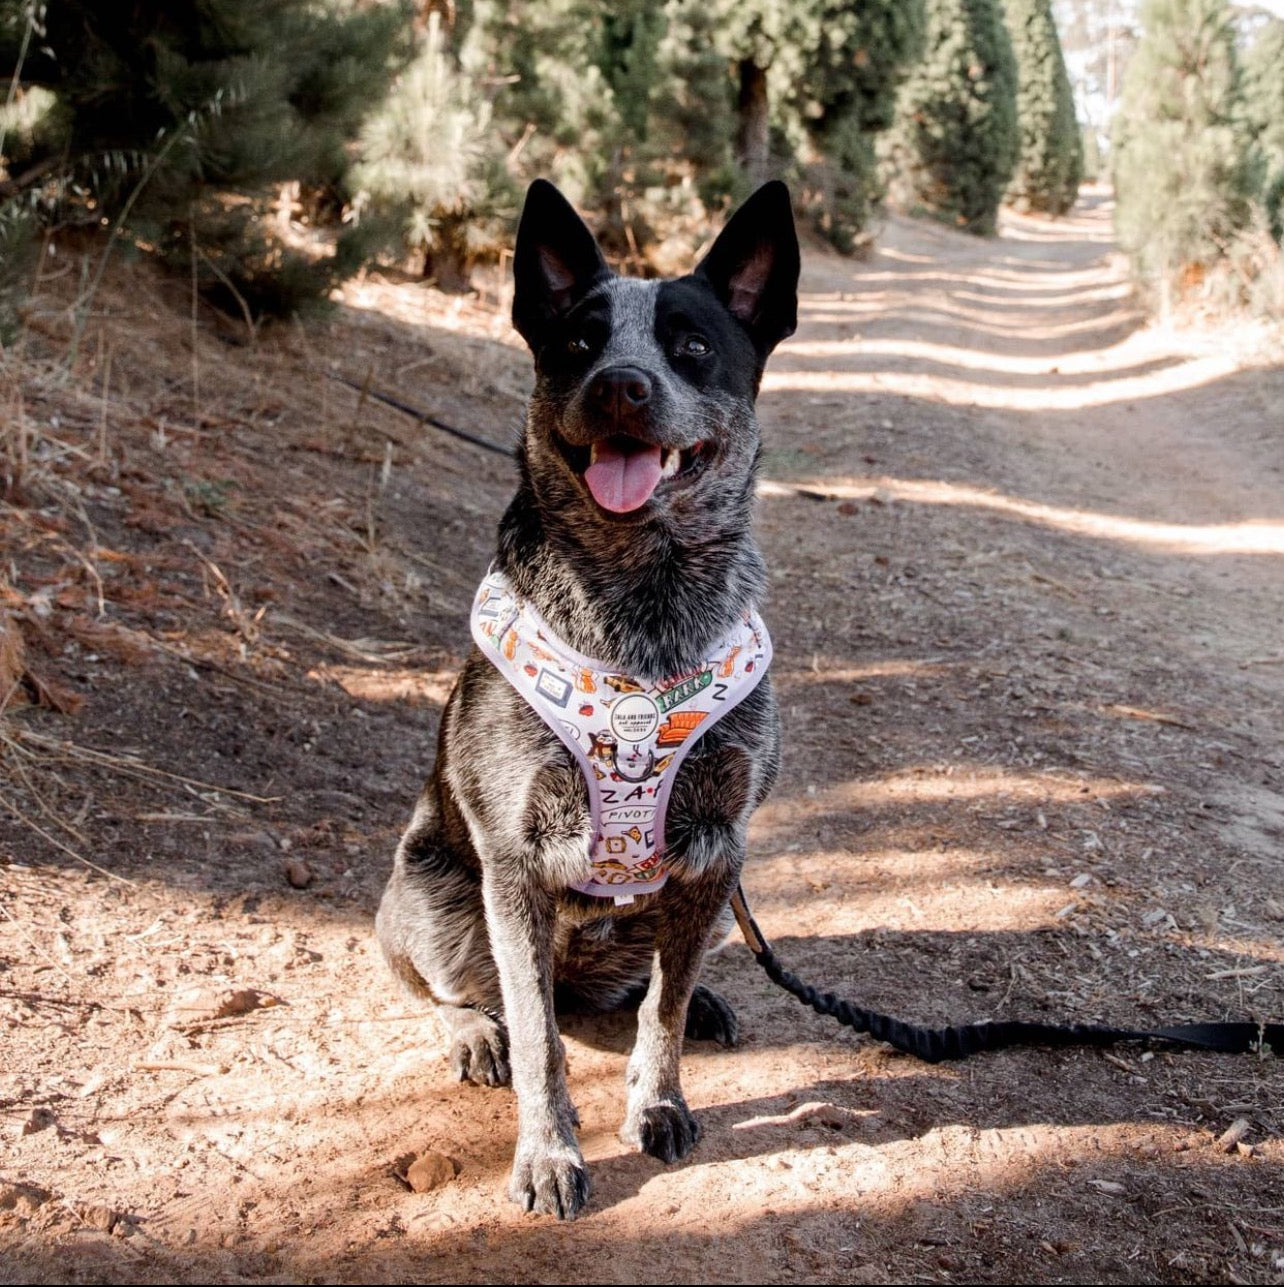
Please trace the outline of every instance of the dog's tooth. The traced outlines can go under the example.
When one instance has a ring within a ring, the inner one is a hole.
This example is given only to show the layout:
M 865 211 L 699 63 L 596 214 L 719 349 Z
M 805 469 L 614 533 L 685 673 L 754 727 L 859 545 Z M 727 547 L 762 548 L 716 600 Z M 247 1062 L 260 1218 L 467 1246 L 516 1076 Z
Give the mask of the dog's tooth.
M 664 454 L 661 473 L 661 478 L 669 478 L 675 475 L 679 467 L 681 454 L 678 449 L 667 449 Z
M 590 465 L 597 463 L 599 451 L 599 443 L 595 441 L 591 444 L 589 461 Z

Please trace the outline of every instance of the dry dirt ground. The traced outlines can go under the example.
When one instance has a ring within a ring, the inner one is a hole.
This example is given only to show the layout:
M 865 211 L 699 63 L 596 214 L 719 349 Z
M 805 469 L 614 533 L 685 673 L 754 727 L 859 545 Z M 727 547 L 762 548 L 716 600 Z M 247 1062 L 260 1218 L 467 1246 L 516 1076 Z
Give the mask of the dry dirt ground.
M 328 377 L 392 389 L 453 423 L 511 442 L 530 376 L 494 299 L 454 304 L 416 284 L 373 277 L 351 286 L 333 320 L 248 338 L 233 321 L 192 314 L 181 285 L 119 263 L 76 323 L 77 248 L 45 258 L 42 293 L 0 385 L 8 488 L 0 518 L 13 695 L 0 723 L 0 1281 L 522 1281 L 1284 1282 L 1284 1065 L 1279 1058 L 1032 1050 L 928 1068 L 821 1020 L 772 987 L 737 942 L 708 971 L 739 1011 L 746 1039 L 736 1051 L 691 1045 L 684 1082 L 705 1134 L 687 1162 L 667 1167 L 619 1145 L 630 1018 L 568 1019 L 569 1071 L 595 1187 L 589 1211 L 571 1226 L 522 1214 L 502 1197 L 516 1128 L 511 1093 L 452 1084 L 437 1022 L 395 989 L 374 943 L 371 921 L 395 841 L 432 757 L 438 712 L 465 645 L 467 609 L 513 480 L 510 462 L 425 428 Z M 746 892 L 788 965 L 841 994 L 921 1023 L 1021 1016 L 1124 1023 L 1284 1016 L 1284 369 L 1237 331 L 1175 333 L 1142 327 L 1110 243 L 1108 199 L 1097 193 L 1058 225 L 1012 218 L 993 242 L 898 220 L 866 264 L 810 254 L 799 334 L 777 354 L 760 403 L 766 446 L 760 517 L 788 751 L 782 782 L 755 822 Z M 399 1160 L 430 1149 L 453 1157 L 459 1172 L 441 1188 L 415 1194 L 394 1174 Z M 1217 1141 L 1241 1117 L 1239 1146 Z

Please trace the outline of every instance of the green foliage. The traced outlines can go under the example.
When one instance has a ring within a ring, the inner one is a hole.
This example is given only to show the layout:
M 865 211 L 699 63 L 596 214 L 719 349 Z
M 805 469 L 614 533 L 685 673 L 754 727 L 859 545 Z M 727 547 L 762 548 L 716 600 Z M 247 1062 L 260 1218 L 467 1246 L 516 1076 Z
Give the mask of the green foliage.
M 1000 201 L 1017 159 L 1016 70 L 1011 44 L 996 0 L 927 0 L 925 52 L 901 89 L 894 121 L 882 149 L 888 170 L 890 196 L 902 208 L 921 209 L 975 233 L 992 234 Z
M 1131 61 L 1114 130 L 1112 169 L 1117 198 L 1116 232 L 1142 280 L 1166 293 L 1202 279 L 1205 270 L 1224 256 L 1236 234 L 1249 221 L 1252 178 L 1247 133 L 1239 107 L 1235 43 L 1226 0 L 1148 0 L 1143 10 L 1144 34 Z
M 473 262 L 494 257 L 518 208 L 518 194 L 505 169 L 504 156 L 492 124 L 492 106 L 460 72 L 434 13 L 417 56 L 399 77 L 381 108 L 367 121 L 359 140 L 359 159 L 350 176 L 357 195 L 353 205 L 361 220 L 397 223 L 407 244 L 425 254 L 425 270 L 445 289 L 463 288 Z
M 40 37 L 29 46 L 18 79 L 26 94 L 40 88 L 56 98 L 58 128 L 43 139 L 33 134 L 25 161 L 53 167 L 37 175 L 42 200 L 60 222 L 116 224 L 136 243 L 196 274 L 202 290 L 237 295 L 256 311 L 287 312 L 325 294 L 351 254 L 321 257 L 291 242 L 287 219 L 268 219 L 284 184 L 300 184 L 306 200 L 336 208 L 342 199 L 348 145 L 366 112 L 384 93 L 406 14 L 400 4 L 361 6 L 331 0 L 62 0 L 45 11 Z M 0 56 L 10 56 L 0 70 L 8 80 L 16 62 L 14 39 L 23 0 L 0 0 Z
M 858 6 L 838 0 L 816 0 L 807 10 L 808 24 L 803 31 L 803 67 L 793 86 L 790 101 L 805 126 L 810 145 L 807 163 L 801 169 L 801 199 L 826 237 L 842 251 L 856 249 L 884 192 L 875 150 L 875 139 L 894 119 L 897 91 L 910 67 L 922 52 L 925 34 L 924 0 L 873 0 Z
M 18 330 L 19 310 L 34 261 L 38 223 L 33 211 L 18 202 L 10 201 L 0 204 L 0 348 L 11 343 Z
M 1007 196 L 1017 208 L 1061 215 L 1073 206 L 1083 171 L 1082 141 L 1072 92 L 1050 0 L 1003 0 L 1017 66 L 1017 112 L 1019 144 L 1016 168 Z
M 194 274 L 202 288 L 263 312 L 288 312 L 319 296 L 374 249 L 400 239 L 443 287 L 463 287 L 474 263 L 497 257 L 509 241 L 523 186 L 536 175 L 550 178 L 595 218 L 605 248 L 635 268 L 684 271 L 714 221 L 768 175 L 791 181 L 802 213 L 844 251 L 859 247 L 883 192 L 873 140 L 893 119 L 897 90 L 924 41 L 925 0 L 473 0 L 447 5 L 385 0 L 58 0 L 34 41 L 32 19 L 42 0 L 0 0 L 0 75 L 28 52 L 17 101 L 1 117 L 0 200 L 22 194 L 26 215 L 7 226 L 28 228 L 32 211 L 47 221 L 119 229 L 123 239 Z M 342 214 L 344 230 L 329 240 L 299 234 L 299 221 L 333 227 Z
M 1257 191 L 1272 235 L 1277 243 L 1284 241 L 1284 19 L 1273 19 L 1260 30 L 1245 56 L 1243 70 L 1243 93 L 1244 113 L 1255 142 L 1258 173 Z

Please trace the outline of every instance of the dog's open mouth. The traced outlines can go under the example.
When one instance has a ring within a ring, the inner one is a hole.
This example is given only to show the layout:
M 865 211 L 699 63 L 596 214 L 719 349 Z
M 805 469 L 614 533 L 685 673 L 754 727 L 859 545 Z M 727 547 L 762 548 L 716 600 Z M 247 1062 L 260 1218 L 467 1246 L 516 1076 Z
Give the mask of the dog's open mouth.
M 645 505 L 661 485 L 691 478 L 704 466 L 712 452 L 711 444 L 702 441 L 684 449 L 664 447 L 625 435 L 615 435 L 582 448 L 562 443 L 569 464 L 579 474 L 598 505 L 609 512 L 622 514 L 634 511 Z

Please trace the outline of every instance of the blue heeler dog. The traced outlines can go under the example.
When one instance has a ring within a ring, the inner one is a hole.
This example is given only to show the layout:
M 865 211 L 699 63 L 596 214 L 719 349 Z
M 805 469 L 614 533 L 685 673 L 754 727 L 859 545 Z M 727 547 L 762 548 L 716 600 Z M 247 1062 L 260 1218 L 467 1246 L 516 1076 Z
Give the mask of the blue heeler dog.
M 799 254 L 787 189 L 769 182 L 740 207 L 691 275 L 661 282 L 624 278 L 610 272 L 591 233 L 555 187 L 539 180 L 528 191 L 516 242 L 513 322 L 533 352 L 536 380 L 519 457 L 521 483 L 500 524 L 497 554 L 473 608 L 474 647 L 444 710 L 435 769 L 400 845 L 376 924 L 393 972 L 417 995 L 432 999 L 451 1037 L 453 1066 L 461 1080 L 515 1087 L 520 1123 L 509 1196 L 529 1209 L 574 1218 L 590 1195 L 555 1010 L 639 1007 L 622 1140 L 668 1163 L 688 1155 L 700 1131 L 679 1087 L 682 1036 L 736 1043 L 737 1019 L 725 1001 L 697 983 L 704 959 L 731 926 L 728 905 L 745 860 L 747 820 L 772 786 L 779 761 L 779 720 L 767 670 L 771 648 L 757 610 L 765 585 L 765 567 L 750 532 L 760 440 L 754 403 L 768 355 L 795 328 Z

